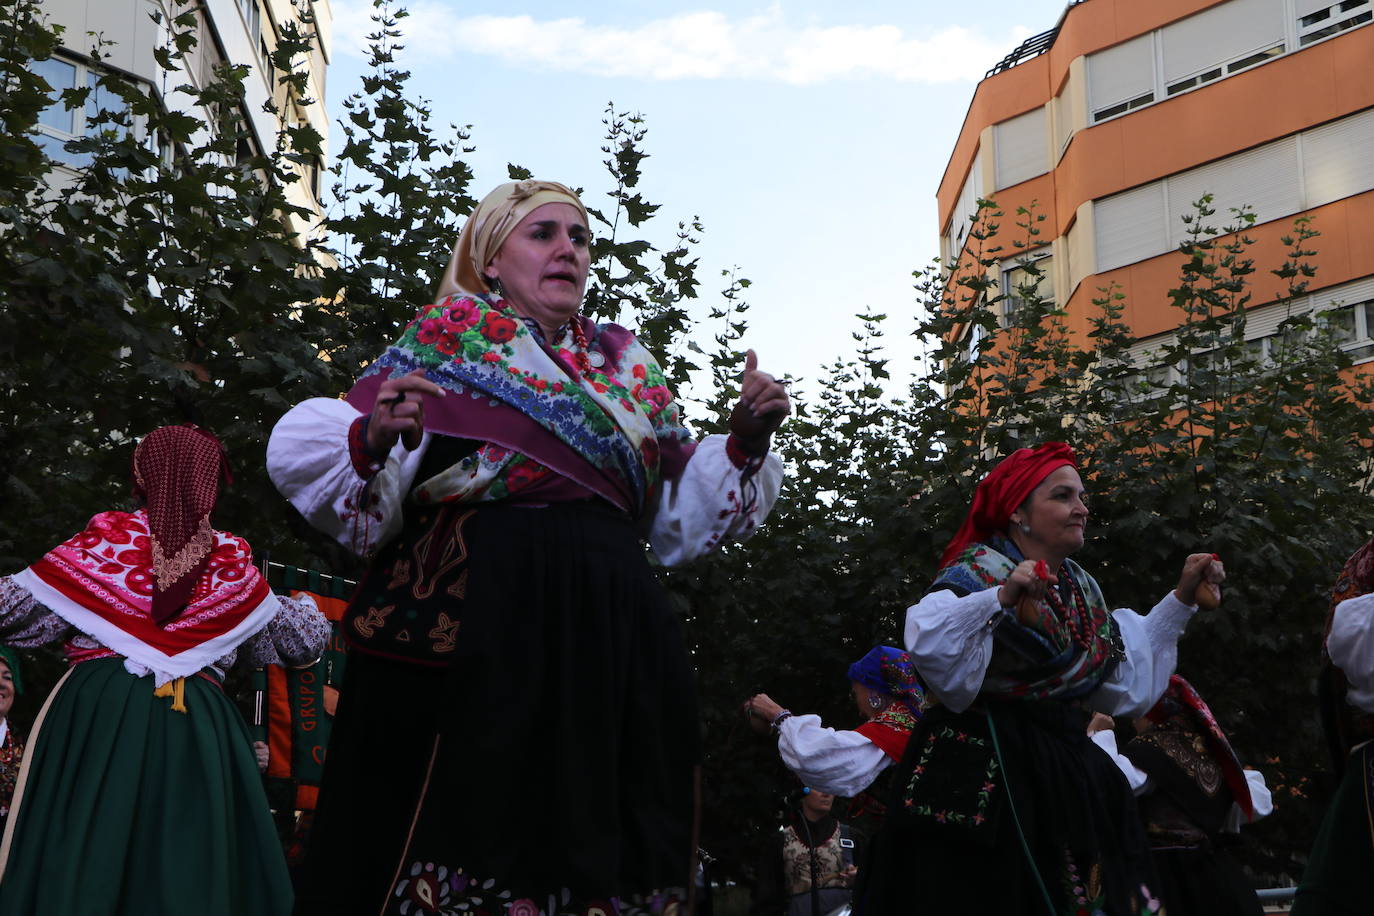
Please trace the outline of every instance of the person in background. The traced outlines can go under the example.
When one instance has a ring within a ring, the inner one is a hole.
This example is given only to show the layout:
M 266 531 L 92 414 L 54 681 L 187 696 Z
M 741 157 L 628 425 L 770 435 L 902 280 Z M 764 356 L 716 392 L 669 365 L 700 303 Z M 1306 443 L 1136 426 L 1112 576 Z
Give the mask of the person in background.
M 296 406 L 275 427 L 267 452 L 271 479 L 312 524 L 371 562 L 340 628 L 350 648 L 301 887 L 302 913 L 427 912 L 457 905 L 529 916 L 591 909 L 658 910 L 674 906 L 692 882 L 693 769 L 701 757 L 695 686 L 680 623 L 644 553 L 646 539 L 665 566 L 679 565 L 756 531 L 778 495 L 783 470 L 769 443 L 791 407 L 785 388 L 748 354 L 728 434 L 693 441 L 656 360 L 628 329 L 580 314 L 589 271 L 591 237 L 587 211 L 575 192 L 556 182 L 527 180 L 500 185 L 482 200 L 462 229 L 435 297 L 367 369 L 346 399 L 316 398 Z
M 775 835 L 760 862 L 750 912 L 754 916 L 824 916 L 849 903 L 856 870 L 857 843 L 852 833 L 831 814 L 834 795 L 804 786 L 788 807 L 785 822 Z
M 1134 721 L 1136 736 L 1118 752 L 1111 719 L 1098 715 L 1090 726 L 1092 740 L 1116 762 L 1136 795 L 1158 878 L 1159 896 L 1166 911 L 1174 916 L 1260 916 L 1262 908 L 1254 888 L 1226 849 L 1243 825 L 1273 812 L 1272 797 L 1259 771 L 1243 769 L 1230 743 L 1205 702 L 1185 679 L 1174 674 L 1163 698 L 1143 717 Z
M 15 699 L 22 691 L 18 655 L 9 646 L 0 646 L 0 832 L 7 822 L 24 754 L 24 739 L 14 726 L 9 717 Z
M 242 651 L 253 664 L 306 664 L 318 657 L 329 635 L 328 622 L 311 601 L 274 595 L 255 565 L 245 539 L 211 527 L 212 515 L 229 470 L 219 440 L 198 426 L 165 426 L 146 434 L 133 451 L 132 470 L 139 509 L 98 513 L 87 527 L 14 576 L 0 577 L 0 639 L 17 648 L 63 643 L 70 665 L 36 719 L 0 853 L 0 914 L 76 914 L 102 916 L 197 913 L 201 916 L 285 916 L 292 908 L 292 890 L 244 720 L 222 687 L 226 671 Z
M 864 723 L 852 730 L 838 730 L 823 726 L 818 715 L 794 715 L 763 693 L 748 699 L 742 708 L 756 731 L 772 730 L 777 734 L 779 752 L 786 766 L 809 787 L 850 800 L 843 815 L 846 822 L 868 835 L 876 831 L 886 810 L 887 778 L 893 764 L 900 761 L 910 735 L 922 715 L 924 696 L 908 652 L 888 646 L 876 646 L 848 668 L 852 699 Z
M 897 772 L 894 800 L 860 876 L 855 909 L 866 916 L 906 914 L 917 899 L 932 911 L 1006 916 L 1099 911 L 1110 916 L 1138 916 L 1158 906 L 1149 851 L 1130 790 L 1112 762 L 1092 745 L 1086 733 L 1090 710 L 1137 716 L 1150 709 L 1164 692 L 1176 663 L 1178 638 L 1197 607 L 1197 591 L 1220 583 L 1225 571 L 1214 555 L 1202 552 L 1186 558 L 1177 584 L 1146 617 L 1126 609 L 1111 610 L 1094 578 L 1069 557 L 1084 547 L 1088 497 L 1072 449 L 1062 443 L 1048 443 L 1007 456 L 978 484 L 968 516 L 943 553 L 940 571 L 924 597 L 907 611 L 904 640 L 928 693 L 937 701 L 919 723 Z
M 1349 557 L 1334 586 L 1327 617 L 1322 656 L 1321 691 L 1323 720 L 1340 784 L 1323 818 L 1289 916 L 1352 916 L 1369 913 L 1374 906 L 1374 788 L 1370 774 L 1374 773 L 1374 538 Z

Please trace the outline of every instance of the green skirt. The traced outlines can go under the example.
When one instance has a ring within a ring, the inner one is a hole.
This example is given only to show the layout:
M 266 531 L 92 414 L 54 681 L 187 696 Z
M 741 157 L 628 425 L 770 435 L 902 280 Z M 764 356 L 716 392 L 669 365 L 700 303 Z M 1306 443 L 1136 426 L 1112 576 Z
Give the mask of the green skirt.
M 142 916 L 288 914 L 294 901 L 291 886 L 243 719 L 217 685 L 200 676 L 184 679 L 186 713 L 172 710 L 172 699 L 154 697 L 153 678 L 130 676 L 119 657 L 81 663 L 68 672 L 48 699 L 32 734 L 0 855 L 0 915 L 49 916 L 123 914 Z
M 1312 850 L 1302 881 L 1297 889 L 1290 913 L 1294 916 L 1367 916 L 1374 907 L 1374 751 L 1374 743 L 1367 743 L 1352 752 L 1346 763 L 1342 781 L 1327 811 Z

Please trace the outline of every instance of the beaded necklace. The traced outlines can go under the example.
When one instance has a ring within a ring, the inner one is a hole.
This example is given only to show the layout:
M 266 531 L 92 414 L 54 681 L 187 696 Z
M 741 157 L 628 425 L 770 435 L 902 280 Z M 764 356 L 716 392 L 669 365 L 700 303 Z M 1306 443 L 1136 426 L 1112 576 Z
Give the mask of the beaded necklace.
M 589 355 L 589 344 L 582 324 L 580 312 L 573 316 L 570 323 L 576 349 L 575 359 L 583 376 L 590 378 L 592 367 Z
M 1094 634 L 1088 631 L 1087 625 L 1091 618 L 1083 591 L 1065 563 L 1060 568 L 1058 575 L 1061 581 L 1067 580 L 1070 587 L 1072 607 L 1066 606 L 1058 588 L 1054 587 L 1047 588 L 1045 592 L 1046 601 L 1058 617 L 1064 621 L 1074 642 L 1086 650 L 1091 651 Z
M 546 341 L 551 347 L 558 348 L 566 333 L 571 333 L 575 349 L 571 354 L 581 375 L 585 378 L 591 378 L 594 367 L 590 355 L 589 343 L 581 321 L 582 317 L 580 311 L 558 330 L 551 341 Z M 530 330 L 540 341 L 545 339 L 543 328 L 536 320 L 528 316 L 519 316 Z

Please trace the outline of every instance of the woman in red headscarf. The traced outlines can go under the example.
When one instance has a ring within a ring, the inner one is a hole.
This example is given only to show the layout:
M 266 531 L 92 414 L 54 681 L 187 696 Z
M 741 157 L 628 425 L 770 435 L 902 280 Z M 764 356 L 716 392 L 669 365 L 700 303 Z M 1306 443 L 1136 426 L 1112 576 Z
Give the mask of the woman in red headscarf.
M 141 509 L 98 513 L 82 531 L 15 576 L 0 578 L 0 640 L 22 649 L 62 641 L 71 667 L 50 695 L 34 726 L 0 851 L 0 913 L 129 914 L 287 914 L 293 902 L 290 882 L 242 717 L 220 686 L 242 646 L 254 664 L 308 664 L 318 657 L 328 637 L 328 622 L 310 600 L 275 596 L 255 567 L 246 540 L 211 527 L 211 517 L 227 467 L 219 440 L 199 428 L 174 425 L 149 432 L 134 451 L 132 470 Z
M 1194 596 L 1205 582 L 1215 588 L 1225 574 L 1210 552 L 1188 557 L 1177 585 L 1148 615 L 1109 609 L 1096 582 L 1069 557 L 1083 545 L 1088 510 L 1073 451 L 1060 442 L 1012 453 L 979 483 L 969 515 L 942 557 L 942 569 L 924 598 L 908 610 L 903 637 L 936 706 L 921 720 L 897 772 L 897 791 L 856 896 L 860 913 L 906 913 L 917 903 L 925 911 L 999 914 L 1096 913 L 1124 916 L 1155 912 L 1150 859 L 1129 787 L 1110 759 L 1090 743 L 1085 731 L 1090 711 L 1140 716 L 1162 696 L 1176 662 L 1176 642 L 1195 609 Z

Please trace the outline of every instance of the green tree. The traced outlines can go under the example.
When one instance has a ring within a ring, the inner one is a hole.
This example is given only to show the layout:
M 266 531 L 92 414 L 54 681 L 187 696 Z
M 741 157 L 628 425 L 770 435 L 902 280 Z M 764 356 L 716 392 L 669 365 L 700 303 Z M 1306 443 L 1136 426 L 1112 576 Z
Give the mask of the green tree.
M 1247 257 L 1246 213 L 1221 235 L 1205 198 L 1180 254 L 1179 331 L 1145 368 L 1132 363 L 1120 291 L 1102 289 L 1090 333 L 1077 336 L 1034 285 L 1003 291 L 988 277 L 1005 256 L 1037 246 L 1040 216 L 1020 210 L 1005 233 L 995 204 L 985 201 L 961 275 L 948 292 L 940 268 L 915 273 L 913 302 L 862 306 L 853 346 L 822 368 L 774 444 L 789 472 L 771 520 L 751 540 L 663 576 L 685 619 L 698 673 L 706 751 L 704 845 L 730 873 L 745 878 L 787 781 L 772 745 L 747 732 L 738 705 L 757 690 L 841 728 L 855 723 L 843 669 L 874 642 L 900 643 L 903 610 L 923 593 L 982 473 L 1015 445 L 1062 437 L 1075 444 L 1094 493 L 1092 538 L 1081 556 L 1114 605 L 1147 610 L 1174 581 L 1183 556 L 1202 547 L 1222 554 L 1231 577 L 1222 611 L 1195 619 L 1183 644 L 1181 669 L 1211 702 L 1244 756 L 1278 784 L 1279 814 L 1254 828 L 1257 868 L 1293 873 L 1310 840 L 1318 758 L 1312 686 L 1325 593 L 1342 560 L 1366 536 L 1371 391 L 1322 317 L 1295 312 L 1263 353 L 1245 339 L 1251 280 L 1259 268 Z M 283 219 L 297 164 L 320 153 L 314 132 L 297 128 L 267 154 L 242 160 L 241 68 L 224 68 L 216 85 L 190 92 L 214 118 L 161 111 L 146 92 L 106 74 L 96 129 L 68 149 L 82 165 L 60 173 L 70 193 L 51 192 L 49 160 L 35 133 L 40 111 L 53 102 L 84 111 L 88 89 L 54 97 L 31 64 L 53 54 L 59 37 L 37 20 L 34 0 L 0 3 L 0 381 L 11 421 L 0 427 L 0 559 L 13 571 L 100 510 L 123 502 L 131 440 L 157 424 L 196 419 L 224 436 L 240 471 L 219 520 L 285 561 L 346 573 L 356 564 L 301 522 L 270 486 L 260 460 L 272 424 L 288 406 L 312 395 L 338 395 L 430 296 L 473 197 L 469 128 L 437 127 L 399 64 L 401 9 L 378 2 L 368 75 L 344 104 L 327 242 L 293 236 Z M 655 248 L 660 217 L 645 193 L 645 119 L 608 105 L 604 151 L 610 192 L 588 201 L 596 227 L 587 312 L 636 328 L 662 359 L 698 434 L 725 429 L 747 329 L 749 280 L 729 270 L 718 296 L 702 297 L 696 253 L 703 227 L 686 218 Z M 917 317 L 900 325 L 923 339 L 927 353 L 906 391 L 893 387 L 883 344 L 897 307 Z M 1296 302 L 1313 275 L 1314 227 L 1299 220 L 1277 273 Z M 160 57 L 173 84 L 195 41 L 191 8 L 175 19 Z M 290 59 L 311 41 L 309 19 L 284 33 L 276 72 L 293 81 Z M 174 153 L 164 158 L 147 137 L 163 137 Z

